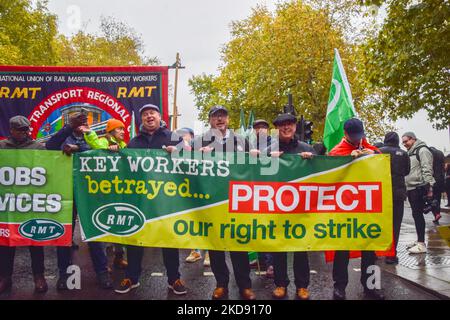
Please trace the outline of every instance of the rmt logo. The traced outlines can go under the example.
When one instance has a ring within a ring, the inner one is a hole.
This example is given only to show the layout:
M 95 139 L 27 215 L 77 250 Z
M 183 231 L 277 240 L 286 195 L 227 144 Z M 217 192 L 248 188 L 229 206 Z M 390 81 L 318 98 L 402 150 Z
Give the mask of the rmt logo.
M 145 216 L 138 208 L 132 205 L 124 203 L 113 203 L 102 206 L 95 211 L 92 217 L 93 224 L 100 230 L 106 233 L 117 236 L 128 236 L 133 234 L 142 229 L 145 223 Z

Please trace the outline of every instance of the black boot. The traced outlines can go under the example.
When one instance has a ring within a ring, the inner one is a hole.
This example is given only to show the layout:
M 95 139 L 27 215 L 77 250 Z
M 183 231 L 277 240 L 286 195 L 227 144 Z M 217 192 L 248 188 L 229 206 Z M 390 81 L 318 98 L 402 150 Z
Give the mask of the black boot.
M 6 292 L 10 290 L 12 286 L 12 281 L 11 277 L 1 277 L 0 280 L 0 294 Z
M 378 289 L 369 289 L 365 288 L 364 291 L 364 292 L 366 296 L 375 300 L 384 300 L 385 298 L 385 297 L 382 290 Z
M 336 287 L 335 286 L 333 294 L 333 298 L 336 300 L 345 300 L 346 298 L 346 296 L 345 289 Z

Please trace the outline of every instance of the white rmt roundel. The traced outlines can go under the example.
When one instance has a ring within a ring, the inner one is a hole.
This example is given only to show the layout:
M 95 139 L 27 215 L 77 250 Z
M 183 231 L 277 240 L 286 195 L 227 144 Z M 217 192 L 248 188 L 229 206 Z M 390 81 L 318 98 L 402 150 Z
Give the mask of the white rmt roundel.
M 95 227 L 100 230 L 109 234 L 119 236 L 129 236 L 139 231 L 144 227 L 145 221 L 145 215 L 136 207 L 126 203 L 112 203 L 99 207 L 92 216 L 92 221 Z

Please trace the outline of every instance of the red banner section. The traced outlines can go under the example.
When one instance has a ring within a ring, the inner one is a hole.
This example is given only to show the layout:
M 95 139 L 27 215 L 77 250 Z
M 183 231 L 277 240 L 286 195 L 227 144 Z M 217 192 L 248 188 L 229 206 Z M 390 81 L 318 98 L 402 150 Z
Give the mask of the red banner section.
M 68 224 L 63 225 L 64 230 L 60 236 L 55 236 L 48 240 L 40 239 L 38 240 L 29 238 L 20 232 L 21 223 L 0 223 L 0 246 L 72 246 L 72 225 Z M 43 235 L 47 234 L 51 231 L 48 227 L 44 227 L 40 226 L 30 230 L 32 234 L 27 235 L 32 237 L 39 234 Z
M 129 111 L 117 100 L 113 97 L 105 93 L 94 88 L 82 87 L 71 87 L 53 93 L 42 101 L 34 108 L 29 117 L 32 128 L 32 135 L 35 140 L 38 130 L 42 125 L 44 120 L 46 120 L 53 111 L 66 105 L 78 102 L 89 103 L 94 105 L 106 111 L 115 118 L 120 120 L 128 127 L 130 126 L 132 118 Z M 129 132 L 125 131 L 125 140 L 129 141 Z
M 327 184 L 313 183 L 256 182 L 231 181 L 229 185 L 229 193 L 230 197 L 229 206 L 230 213 L 315 213 L 378 213 L 382 212 L 382 189 L 381 182 L 351 182 Z

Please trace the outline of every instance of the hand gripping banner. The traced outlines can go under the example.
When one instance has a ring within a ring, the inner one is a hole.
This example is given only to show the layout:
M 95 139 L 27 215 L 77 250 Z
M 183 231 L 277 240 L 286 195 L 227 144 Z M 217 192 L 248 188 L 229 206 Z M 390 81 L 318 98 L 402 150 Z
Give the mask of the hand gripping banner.
M 281 251 L 362 250 L 388 250 L 392 242 L 392 204 L 390 162 L 389 155 L 373 155 L 354 160 L 350 157 L 333 157 L 317 156 L 312 159 L 302 159 L 297 155 L 284 155 L 280 158 L 255 158 L 245 153 L 205 155 L 196 152 L 183 155 L 171 155 L 162 150 L 147 150 L 125 149 L 117 153 L 99 150 L 76 154 L 74 160 L 74 182 L 75 198 L 82 228 L 83 240 L 92 241 L 113 242 L 140 246 L 270 252 Z

